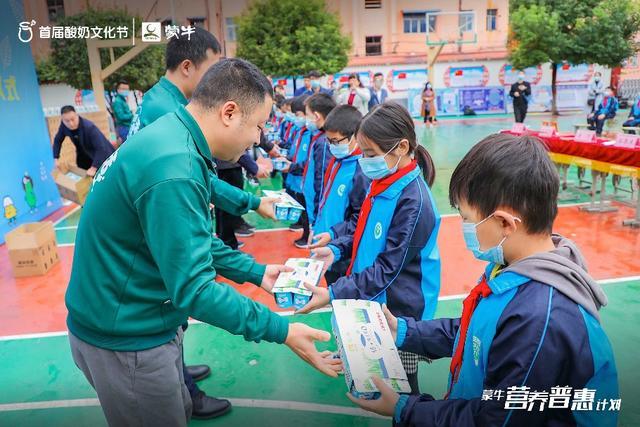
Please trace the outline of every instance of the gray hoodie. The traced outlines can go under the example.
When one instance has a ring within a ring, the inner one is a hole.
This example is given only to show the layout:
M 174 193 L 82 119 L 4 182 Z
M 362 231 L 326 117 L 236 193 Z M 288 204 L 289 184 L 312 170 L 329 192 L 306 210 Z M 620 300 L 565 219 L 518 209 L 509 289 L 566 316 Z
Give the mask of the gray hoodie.
M 570 240 L 553 233 L 552 239 L 556 249 L 552 251 L 535 254 L 506 267 L 502 272 L 510 271 L 529 278 L 535 281 L 546 284 L 556 289 L 581 306 L 599 321 L 598 309 L 607 304 L 607 298 L 601 287 L 587 272 L 585 260 L 576 245 Z

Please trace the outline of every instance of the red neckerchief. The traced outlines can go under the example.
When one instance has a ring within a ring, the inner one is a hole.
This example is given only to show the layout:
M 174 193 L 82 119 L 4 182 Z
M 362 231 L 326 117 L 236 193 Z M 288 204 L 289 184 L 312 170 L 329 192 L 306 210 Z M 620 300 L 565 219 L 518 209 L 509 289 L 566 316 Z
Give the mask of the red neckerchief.
M 291 130 L 293 126 L 293 125 L 290 121 L 287 125 L 284 137 L 285 142 L 288 138 L 289 138 Z
M 410 172 L 414 170 L 417 164 L 417 160 L 412 160 L 410 164 L 390 175 L 381 179 L 373 180 L 368 194 L 362 204 L 354 235 L 353 245 L 350 264 L 345 275 L 350 275 L 352 270 L 360 242 L 364 231 L 366 227 L 368 217 L 373 205 L 373 198 L 382 193 L 397 181 Z
M 312 137 L 311 142 L 309 148 L 309 155 L 311 156 L 313 152 L 313 150 L 315 143 L 319 138 L 321 136 L 324 134 L 324 130 L 320 130 L 317 134 Z M 310 161 L 309 160 L 306 162 L 304 167 L 302 177 L 303 175 L 303 180 L 306 179 L 306 176 L 308 168 Z
M 297 163 L 297 158 L 301 145 L 301 140 L 303 136 L 303 135 L 306 131 L 306 126 L 303 126 L 300 130 L 296 144 L 295 152 L 293 157 L 292 160 L 293 163 Z
M 348 105 L 352 106 L 355 98 L 356 94 L 355 92 L 351 92 L 348 98 L 348 102 L 347 100 Z
M 323 207 L 327 199 L 332 186 L 336 176 L 342 164 L 342 160 L 353 156 L 362 154 L 359 147 L 355 147 L 357 148 L 348 156 L 343 159 L 338 160 L 333 156 L 325 172 L 323 188 L 324 188 L 323 194 L 319 205 L 318 212 Z M 336 161 L 337 160 L 337 166 L 332 171 L 332 169 Z
M 604 108 L 607 108 L 608 100 L 609 102 L 609 97 L 605 97 L 603 100 L 603 104 L 602 102 Z
M 483 275 L 480 283 L 473 288 L 463 302 L 463 308 L 459 330 L 458 342 L 453 355 L 450 366 L 451 379 L 449 389 L 444 399 L 447 399 L 458 379 L 462 363 L 465 344 L 468 329 L 472 315 L 478 304 L 481 298 L 485 298 L 490 295 L 492 291 L 486 279 L 486 275 Z

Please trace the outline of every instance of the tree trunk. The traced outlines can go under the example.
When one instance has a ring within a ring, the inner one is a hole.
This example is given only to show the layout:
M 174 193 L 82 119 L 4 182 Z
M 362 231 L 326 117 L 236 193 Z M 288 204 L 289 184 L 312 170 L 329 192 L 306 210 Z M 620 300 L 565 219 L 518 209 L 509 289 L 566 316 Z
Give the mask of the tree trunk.
M 552 95 L 552 99 L 551 112 L 553 116 L 559 115 L 557 107 L 557 88 L 556 84 L 557 78 L 557 72 L 558 64 L 554 62 L 551 64 L 552 72 L 552 81 L 551 85 Z

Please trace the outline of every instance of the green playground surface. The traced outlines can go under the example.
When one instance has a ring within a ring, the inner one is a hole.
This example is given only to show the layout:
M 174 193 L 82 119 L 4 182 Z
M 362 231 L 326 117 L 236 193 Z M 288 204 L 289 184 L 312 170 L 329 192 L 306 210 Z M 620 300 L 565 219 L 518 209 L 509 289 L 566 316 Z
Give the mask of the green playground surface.
M 336 379 L 323 376 L 293 355 L 286 347 L 269 343 L 253 343 L 206 324 L 192 324 L 185 335 L 185 359 L 187 363 L 206 363 L 211 366 L 212 375 L 198 384 L 211 395 L 228 397 L 236 404 L 231 414 L 216 420 L 190 422 L 195 426 L 246 426 L 250 425 L 273 426 L 388 426 L 391 422 L 359 411 L 345 398 L 346 388 L 343 376 Z M 0 341 L 0 358 L 3 362 L 3 386 L 0 390 L 0 426 L 102 426 L 106 424 L 93 391 L 71 359 L 66 335 Z M 640 396 L 635 392 L 640 381 L 640 373 L 637 369 L 637 325 L 640 321 L 640 311 L 633 309 L 640 304 L 640 280 L 605 284 L 604 288 L 610 304 L 602 310 L 602 320 L 614 348 L 619 376 L 622 405 L 619 426 L 632 427 L 640 425 Z M 444 394 L 447 379 L 449 358 L 420 365 L 420 382 L 422 391 L 440 397 Z M 319 329 L 330 330 L 330 312 L 290 317 L 291 321 L 302 322 Z M 436 317 L 457 317 L 461 310 L 461 299 L 440 301 Z M 335 349 L 335 342 L 319 344 L 320 349 Z

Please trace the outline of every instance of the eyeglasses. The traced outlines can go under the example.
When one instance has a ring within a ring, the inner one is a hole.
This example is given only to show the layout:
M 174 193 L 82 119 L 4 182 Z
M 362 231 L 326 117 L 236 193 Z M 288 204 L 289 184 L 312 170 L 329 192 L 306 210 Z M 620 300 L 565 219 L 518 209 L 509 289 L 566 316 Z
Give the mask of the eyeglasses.
M 330 144 L 339 144 L 343 141 L 349 139 L 349 137 L 344 137 L 340 139 L 333 139 L 329 138 L 327 139 Z

